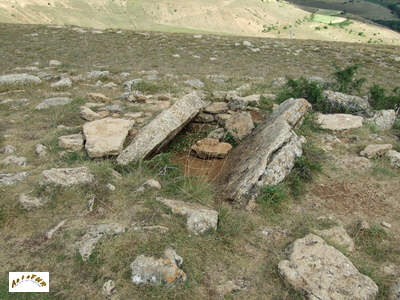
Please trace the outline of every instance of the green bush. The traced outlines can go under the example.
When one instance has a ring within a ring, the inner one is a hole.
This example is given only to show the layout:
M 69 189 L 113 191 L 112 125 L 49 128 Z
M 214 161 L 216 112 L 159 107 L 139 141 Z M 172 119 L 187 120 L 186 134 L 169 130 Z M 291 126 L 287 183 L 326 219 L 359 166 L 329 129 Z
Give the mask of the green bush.
M 284 185 L 283 184 L 280 184 L 272 186 L 267 186 L 262 189 L 260 195 L 257 200 L 257 201 L 264 209 L 279 210 L 280 206 L 284 200 L 285 201 L 288 197 L 288 194 Z
M 350 94 L 356 90 L 359 94 L 363 84 L 366 82 L 366 78 L 362 78 L 356 79 L 354 78 L 356 74 L 359 67 L 359 66 L 355 65 L 344 68 L 346 69 L 340 70 L 338 66 L 335 65 L 336 70 L 333 74 L 334 77 L 336 82 L 333 84 L 333 88 L 337 91 L 344 93 Z
M 376 84 L 370 88 L 370 99 L 369 101 L 372 107 L 377 110 L 384 109 L 399 109 L 400 107 L 400 86 L 395 88 L 392 92 L 392 94 L 390 95 L 386 95 L 386 93 L 385 89 Z

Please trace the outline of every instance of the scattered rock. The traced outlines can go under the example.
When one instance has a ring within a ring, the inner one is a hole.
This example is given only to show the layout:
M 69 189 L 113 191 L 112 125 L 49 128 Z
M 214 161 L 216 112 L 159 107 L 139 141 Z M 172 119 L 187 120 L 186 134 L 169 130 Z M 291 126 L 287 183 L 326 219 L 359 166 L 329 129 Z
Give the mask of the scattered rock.
M 45 204 L 44 203 L 43 199 L 38 198 L 25 194 L 20 194 L 19 199 L 18 199 L 20 203 L 23 207 L 24 209 L 28 210 L 41 207 Z
M 56 82 L 51 84 L 51 87 L 57 90 L 61 90 L 66 89 L 72 87 L 72 81 L 68 78 L 64 78 Z
M 39 110 L 46 109 L 55 106 L 64 105 L 69 104 L 72 100 L 71 98 L 65 97 L 56 97 L 54 98 L 50 98 L 45 100 L 36 106 L 36 109 Z
M 10 145 L 6 145 L 2 150 L 2 153 L 7 154 L 12 154 L 16 152 L 16 148 L 14 146 Z
M 125 165 L 132 161 L 136 161 L 140 159 L 145 159 L 158 152 L 162 147 L 170 142 L 184 127 L 188 123 L 194 118 L 205 105 L 201 98 L 195 93 L 191 93 L 179 100 L 168 109 L 162 112 L 153 120 L 139 131 L 131 143 L 119 156 L 117 160 L 119 164 Z
M 389 290 L 388 300 L 400 300 L 400 278 L 393 283 Z
M 107 183 L 106 186 L 110 191 L 115 191 L 116 187 L 110 183 Z
M 225 102 L 213 102 L 204 109 L 205 112 L 211 114 L 218 114 L 227 112 L 229 108 L 227 103 Z
M 354 129 L 362 127 L 363 123 L 363 118 L 359 116 L 349 115 L 351 114 L 318 114 L 318 118 L 317 121 L 321 126 L 323 129 L 334 130 L 343 130 Z
M 117 223 L 112 223 L 108 224 L 101 224 L 90 226 L 86 234 L 78 241 L 76 245 L 78 249 L 83 261 L 87 261 L 95 248 L 97 243 L 103 236 L 108 235 L 120 234 L 126 231 L 126 227 L 124 225 Z
M 42 173 L 42 178 L 40 182 L 41 185 L 45 185 L 52 184 L 68 187 L 73 185 L 90 183 L 94 181 L 94 176 L 92 175 L 87 167 L 78 167 L 76 168 L 53 168 L 49 170 L 44 170 Z
M 185 273 L 179 268 L 183 264 L 183 259 L 177 255 L 175 251 L 169 248 L 164 251 L 164 257 L 157 259 L 152 257 L 148 257 L 144 255 L 140 255 L 133 261 L 131 265 L 132 275 L 132 282 L 135 284 L 151 284 L 156 285 L 167 284 L 171 285 L 176 283 L 180 281 L 186 281 L 187 278 Z
M 279 263 L 278 270 L 284 280 L 288 282 L 294 289 L 304 295 L 309 299 L 339 299 L 358 300 L 375 299 L 378 293 L 378 286 L 368 277 L 360 273 L 354 266 L 348 258 L 344 256 L 341 252 L 330 246 L 318 236 L 310 234 L 303 238 L 296 240 L 290 248 L 289 260 L 284 260 Z
M 196 234 L 201 234 L 206 232 L 210 230 L 216 230 L 218 221 L 218 212 L 200 205 L 192 203 L 187 203 L 182 201 L 165 199 L 160 197 L 155 198 L 160 202 L 167 206 L 175 214 L 183 215 L 187 217 L 187 226 L 188 230 Z
M 111 297 L 115 292 L 115 288 L 116 288 L 115 284 L 113 280 L 109 280 L 105 282 L 102 289 L 103 295 L 105 295 L 107 297 Z
M 215 121 L 214 115 L 205 113 L 199 113 L 194 119 L 193 121 L 195 122 L 204 123 L 211 123 Z
M 219 142 L 218 140 L 210 138 L 206 138 L 196 142 L 196 144 L 191 147 L 191 150 L 196 153 L 196 154 L 199 158 L 206 159 L 210 159 L 219 158 L 221 159 L 226 157 L 228 153 L 232 148 L 232 147 L 229 143 Z
M 58 145 L 62 148 L 67 149 L 73 152 L 82 150 L 83 148 L 84 141 L 83 136 L 82 134 L 71 134 L 73 135 L 61 136 L 58 139 Z
M 393 226 L 391 224 L 384 221 L 382 221 L 381 224 L 382 226 L 387 228 L 389 229 Z
M 396 112 L 393 110 L 378 110 L 380 111 L 376 111 L 372 119 L 371 119 L 376 125 L 380 130 L 388 130 L 392 128 L 395 122 L 396 118 Z
M 162 233 L 167 233 L 169 230 L 169 228 L 164 226 L 154 225 L 156 226 L 135 226 L 131 229 L 134 231 L 158 231 Z
M 360 152 L 360 155 L 368 158 L 372 158 L 384 155 L 387 152 L 392 149 L 392 145 L 390 144 L 370 144 L 372 145 L 368 145 L 364 150 Z
M 224 128 L 218 128 L 212 131 L 208 134 L 207 138 L 215 139 L 219 141 L 220 141 L 224 138 L 225 134 L 225 132 Z
M 22 181 L 30 174 L 27 172 L 20 172 L 18 173 L 0 173 L 0 186 L 10 186 Z
M 188 80 L 184 82 L 185 84 L 197 89 L 200 89 L 204 87 L 204 83 L 201 81 L 197 79 L 191 79 L 193 80 Z
M 243 286 L 238 283 L 233 281 L 229 281 L 225 283 L 217 286 L 216 289 L 217 294 L 221 297 L 224 297 L 229 294 L 235 292 L 243 290 Z
M 225 126 L 226 130 L 232 134 L 233 136 L 239 140 L 241 140 L 251 133 L 254 128 L 254 124 L 250 113 L 248 112 L 238 112 L 234 114 L 227 120 L 226 119 Z
M 345 157 L 336 158 L 337 164 L 340 167 L 344 169 L 359 169 L 359 170 L 371 168 L 372 167 L 372 163 L 371 162 L 368 158 L 356 156 L 343 156 Z
M 4 159 L 2 160 L 2 164 L 7 165 L 14 164 L 21 167 L 25 167 L 26 165 L 26 158 L 24 157 L 18 157 L 14 155 L 9 155 L 11 156 L 8 156 Z
M 272 113 L 263 121 L 257 127 L 252 134 L 230 152 L 225 163 L 219 180 L 221 197 L 226 200 L 230 200 L 241 206 L 247 206 L 251 208 L 262 186 L 278 184 L 289 174 L 294 165 L 295 158 L 302 155 L 302 143 L 304 143 L 304 138 L 299 138 L 292 129 L 300 125 L 305 114 L 312 106 L 304 99 L 289 99 L 284 102 Z
M 17 89 L 25 86 L 32 85 L 36 85 L 41 83 L 41 79 L 39 77 L 27 74 L 23 73 L 25 74 L 14 74 L 4 75 L 0 76 L 0 90 L 5 89 L 3 88 L 12 89 Z
M 346 248 L 348 251 L 353 252 L 355 248 L 354 243 L 354 242 L 351 238 L 347 233 L 345 229 L 341 226 L 337 226 L 329 229 L 323 230 L 315 230 L 315 234 L 316 234 L 328 240 L 328 242 L 332 242 L 335 244 Z
M 118 155 L 122 150 L 124 142 L 130 130 L 134 123 L 132 120 L 116 119 L 110 118 L 103 119 L 85 123 L 83 127 L 83 131 L 86 139 L 85 147 L 88 153 L 89 157 L 93 158 L 97 157 L 101 157 L 109 155 Z
M 47 239 L 51 239 L 56 231 L 60 229 L 64 225 L 67 220 L 63 220 L 50 230 L 46 233 L 46 237 Z
M 386 152 L 386 156 L 390 161 L 391 165 L 394 167 L 400 168 L 400 152 L 398 152 L 394 150 L 388 150 L 390 151 Z
M 161 190 L 161 185 L 157 180 L 153 179 L 150 179 L 146 181 L 143 185 L 143 187 L 147 187 L 153 189 Z
M 61 66 L 62 64 L 63 63 L 57 60 L 50 60 L 49 62 L 49 66 L 52 67 Z
M 92 80 L 96 80 L 104 78 L 107 78 L 110 74 L 110 72 L 108 71 L 91 71 L 87 73 L 87 79 Z
M 344 109 L 349 112 L 364 112 L 370 108 L 370 106 L 367 98 L 362 98 L 358 96 L 349 95 L 338 92 L 331 91 L 326 89 L 323 93 L 327 101 L 331 106 L 334 109 L 338 111 Z
M 80 109 L 80 117 L 85 120 L 90 121 L 94 121 L 102 118 L 102 117 L 99 113 L 95 112 L 91 109 L 90 108 L 85 106 L 81 106 Z

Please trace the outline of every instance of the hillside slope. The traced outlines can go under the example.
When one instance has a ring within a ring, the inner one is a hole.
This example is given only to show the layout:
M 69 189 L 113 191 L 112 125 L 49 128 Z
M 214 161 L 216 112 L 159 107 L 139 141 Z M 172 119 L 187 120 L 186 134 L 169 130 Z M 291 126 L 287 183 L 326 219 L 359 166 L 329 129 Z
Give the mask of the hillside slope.
M 230 0 L 216 1 L 204 0 L 200 1 L 190 0 L 184 1 L 180 0 L 174 1 L 162 0 L 158 1 L 102 0 L 81 1 L 77 0 L 29 0 L 18 1 L 0 0 L 0 21 L 5 23 L 42 24 L 66 24 L 97 28 L 116 28 L 178 32 L 198 32 L 219 33 L 233 35 L 289 38 L 291 30 L 293 38 L 366 43 L 400 44 L 400 35 L 386 28 L 354 21 L 350 24 L 343 19 L 331 17 L 325 19 L 313 18 L 312 14 L 286 2 L 272 0 L 268 1 L 254 0 Z M 331 25 L 330 22 L 339 24 Z

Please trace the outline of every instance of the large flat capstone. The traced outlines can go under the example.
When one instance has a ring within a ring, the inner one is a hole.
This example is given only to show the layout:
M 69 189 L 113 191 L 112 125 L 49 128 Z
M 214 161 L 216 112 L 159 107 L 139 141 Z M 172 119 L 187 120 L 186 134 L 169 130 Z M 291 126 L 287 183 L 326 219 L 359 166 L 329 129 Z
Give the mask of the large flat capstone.
M 161 113 L 153 120 L 139 131 L 130 145 L 118 156 L 117 160 L 119 164 L 125 165 L 133 161 L 147 158 L 156 153 L 169 142 L 183 129 L 185 125 L 193 119 L 206 104 L 196 92 L 194 92 L 186 95 L 169 108 Z
M 89 157 L 93 158 L 106 156 L 109 155 L 117 155 L 123 150 L 123 144 L 128 134 L 134 123 L 134 121 L 114 118 L 107 118 L 90 122 L 84 124 L 83 130 L 86 141 L 85 147 L 88 153 Z
M 289 99 L 284 102 L 269 116 L 245 139 L 235 148 L 228 154 L 226 163 L 222 169 L 219 182 L 221 187 L 220 194 L 223 199 L 232 201 L 241 206 L 252 206 L 261 188 L 266 185 L 274 185 L 280 183 L 290 172 L 294 165 L 295 158 L 302 155 L 302 143 L 304 143 L 305 139 L 296 135 L 292 128 L 298 127 L 301 123 L 305 114 L 312 106 L 304 99 Z
M 290 248 L 290 252 L 288 260 L 284 260 L 279 263 L 278 268 L 279 272 L 284 280 L 296 290 L 312 300 L 322 299 L 327 300 L 370 300 L 375 299 L 378 293 L 378 286 L 370 278 L 365 275 L 361 274 L 347 257 L 333 247 L 328 245 L 323 239 L 313 234 L 309 234 L 303 238 L 296 240 Z

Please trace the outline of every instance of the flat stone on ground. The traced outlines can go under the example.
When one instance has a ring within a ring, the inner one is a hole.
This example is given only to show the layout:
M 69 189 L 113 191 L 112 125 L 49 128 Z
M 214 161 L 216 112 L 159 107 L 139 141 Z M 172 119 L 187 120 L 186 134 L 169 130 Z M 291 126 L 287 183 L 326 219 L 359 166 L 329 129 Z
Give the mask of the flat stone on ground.
M 360 155 L 369 158 L 373 158 L 375 157 L 384 155 L 387 152 L 392 149 L 392 145 L 390 144 L 370 144 L 372 145 L 368 145 L 364 150 L 360 152 Z
M 75 168 L 54 168 L 47 170 L 42 171 L 42 178 L 40 182 L 41 185 L 53 184 L 68 187 L 73 185 L 90 183 L 94 181 L 94 176 L 92 175 L 87 167 L 79 167 Z
M 71 151 L 78 151 L 82 150 L 84 142 L 83 135 L 81 134 L 71 134 L 73 135 L 61 136 L 58 139 L 58 143 L 61 148 L 67 149 Z
M 18 173 L 0 173 L 0 186 L 10 186 L 22 181 L 30 174 L 27 172 L 20 172 Z
M 36 106 L 36 109 L 39 110 L 46 109 L 55 106 L 65 105 L 70 103 L 72 100 L 71 98 L 63 97 L 56 97 L 54 98 L 49 98 L 45 100 Z
M 363 118 L 359 116 L 356 116 L 348 114 L 319 114 L 318 117 L 318 122 L 321 126 L 323 129 L 334 130 L 343 130 L 354 129 L 362 127 L 363 123 Z

